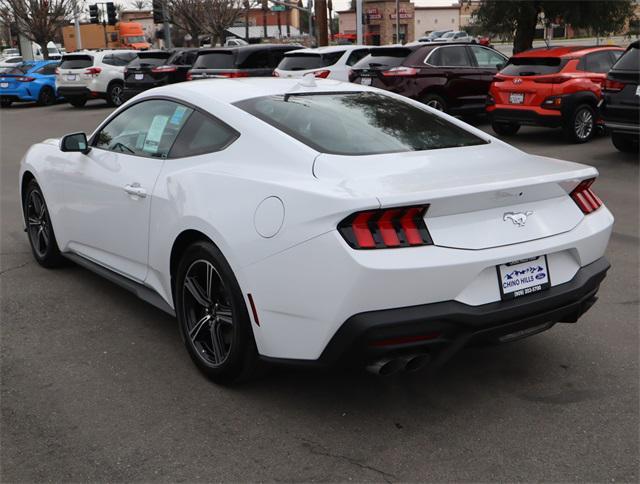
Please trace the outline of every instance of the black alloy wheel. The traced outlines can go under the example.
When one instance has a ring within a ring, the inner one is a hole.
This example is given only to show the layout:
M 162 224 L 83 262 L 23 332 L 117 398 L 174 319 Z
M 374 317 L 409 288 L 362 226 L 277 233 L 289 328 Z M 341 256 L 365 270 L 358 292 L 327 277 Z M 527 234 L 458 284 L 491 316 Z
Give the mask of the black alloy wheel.
M 29 184 L 25 194 L 23 207 L 28 236 L 33 255 L 37 262 L 44 267 L 50 268 L 59 266 L 63 264 L 64 260 L 58 248 L 57 243 L 44 197 L 40 188 L 33 179 Z

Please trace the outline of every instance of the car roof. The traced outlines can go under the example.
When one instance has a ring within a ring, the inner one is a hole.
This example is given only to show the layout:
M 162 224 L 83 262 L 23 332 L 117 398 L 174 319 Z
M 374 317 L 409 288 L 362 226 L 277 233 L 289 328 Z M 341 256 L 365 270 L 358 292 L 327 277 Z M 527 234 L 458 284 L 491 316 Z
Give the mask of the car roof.
M 514 55 L 513 57 L 578 57 L 593 52 L 604 50 L 623 50 L 622 48 L 614 45 L 600 46 L 584 46 L 574 45 L 572 46 L 557 46 L 534 48 Z
M 290 79 L 266 77 L 249 77 L 234 79 L 218 79 L 198 80 L 185 83 L 172 84 L 153 89 L 140 94 L 137 99 L 149 96 L 161 96 L 174 97 L 199 106 L 204 106 L 207 102 L 229 104 L 244 100 L 258 97 L 278 95 L 307 93 L 352 92 L 371 91 L 375 90 L 358 84 L 348 83 L 325 79 L 314 79 L 314 86 L 304 86 L 301 79 Z
M 284 55 L 287 55 L 297 53 L 315 53 L 320 54 L 340 52 L 344 52 L 357 49 L 370 49 L 372 46 L 358 45 L 336 45 L 334 46 L 329 46 L 316 48 L 312 48 L 298 49 L 288 52 Z
M 302 46 L 295 44 L 253 44 L 249 45 L 233 46 L 218 47 L 204 48 L 200 50 L 200 54 L 212 52 L 228 51 L 237 52 L 251 51 L 255 50 L 270 49 L 282 49 L 287 48 L 294 49 L 298 49 Z

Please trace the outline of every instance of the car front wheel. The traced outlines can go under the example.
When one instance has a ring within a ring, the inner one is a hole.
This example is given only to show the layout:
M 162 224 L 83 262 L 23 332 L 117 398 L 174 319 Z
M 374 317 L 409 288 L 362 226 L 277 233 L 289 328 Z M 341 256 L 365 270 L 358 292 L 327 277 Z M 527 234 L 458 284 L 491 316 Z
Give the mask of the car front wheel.
M 188 248 L 180 261 L 177 273 L 175 290 L 176 312 L 182 337 L 193 361 L 203 373 L 216 383 L 226 384 L 251 375 L 257 365 L 257 352 L 251 328 L 251 323 L 245 303 L 237 281 L 228 263 L 217 247 L 210 242 L 203 241 L 195 243 Z
M 29 240 L 33 255 L 36 260 L 41 266 L 49 268 L 57 267 L 64 264 L 64 259 L 59 250 L 45 200 L 41 190 L 39 186 L 35 180 L 31 180 L 24 195 L 23 210 Z

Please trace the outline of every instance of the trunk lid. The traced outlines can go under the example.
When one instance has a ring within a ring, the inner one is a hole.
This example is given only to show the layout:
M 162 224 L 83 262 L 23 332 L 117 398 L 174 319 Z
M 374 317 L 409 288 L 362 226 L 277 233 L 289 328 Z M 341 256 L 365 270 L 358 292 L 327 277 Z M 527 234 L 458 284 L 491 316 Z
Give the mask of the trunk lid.
M 482 249 L 524 242 L 555 235 L 572 230 L 584 216 L 568 194 L 581 180 L 598 176 L 594 168 L 527 154 L 495 142 L 487 145 L 426 151 L 352 157 L 324 154 L 317 156 L 314 166 L 314 175 L 322 181 L 332 181 L 342 189 L 356 196 L 377 196 L 382 208 L 398 206 L 430 204 L 425 221 L 435 245 L 465 249 Z M 514 218 L 522 220 L 521 212 L 527 222 L 521 226 Z

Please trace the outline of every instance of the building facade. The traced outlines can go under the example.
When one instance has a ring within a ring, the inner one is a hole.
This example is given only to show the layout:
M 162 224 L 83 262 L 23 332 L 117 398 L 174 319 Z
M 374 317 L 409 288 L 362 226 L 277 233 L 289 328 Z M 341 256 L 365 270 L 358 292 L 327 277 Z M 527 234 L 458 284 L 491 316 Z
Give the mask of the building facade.
M 404 0 L 399 2 L 399 39 L 396 39 L 396 5 L 395 0 L 373 0 L 365 2 L 363 6 L 364 19 L 364 42 L 368 45 L 381 45 L 412 41 L 415 37 L 415 7 L 411 2 Z M 341 37 L 351 40 L 356 36 L 356 15 L 354 10 L 337 11 L 339 19 L 339 32 Z
M 416 38 L 423 36 L 430 32 L 440 30 L 460 30 L 460 8 L 457 4 L 449 7 L 415 7 L 415 32 Z

